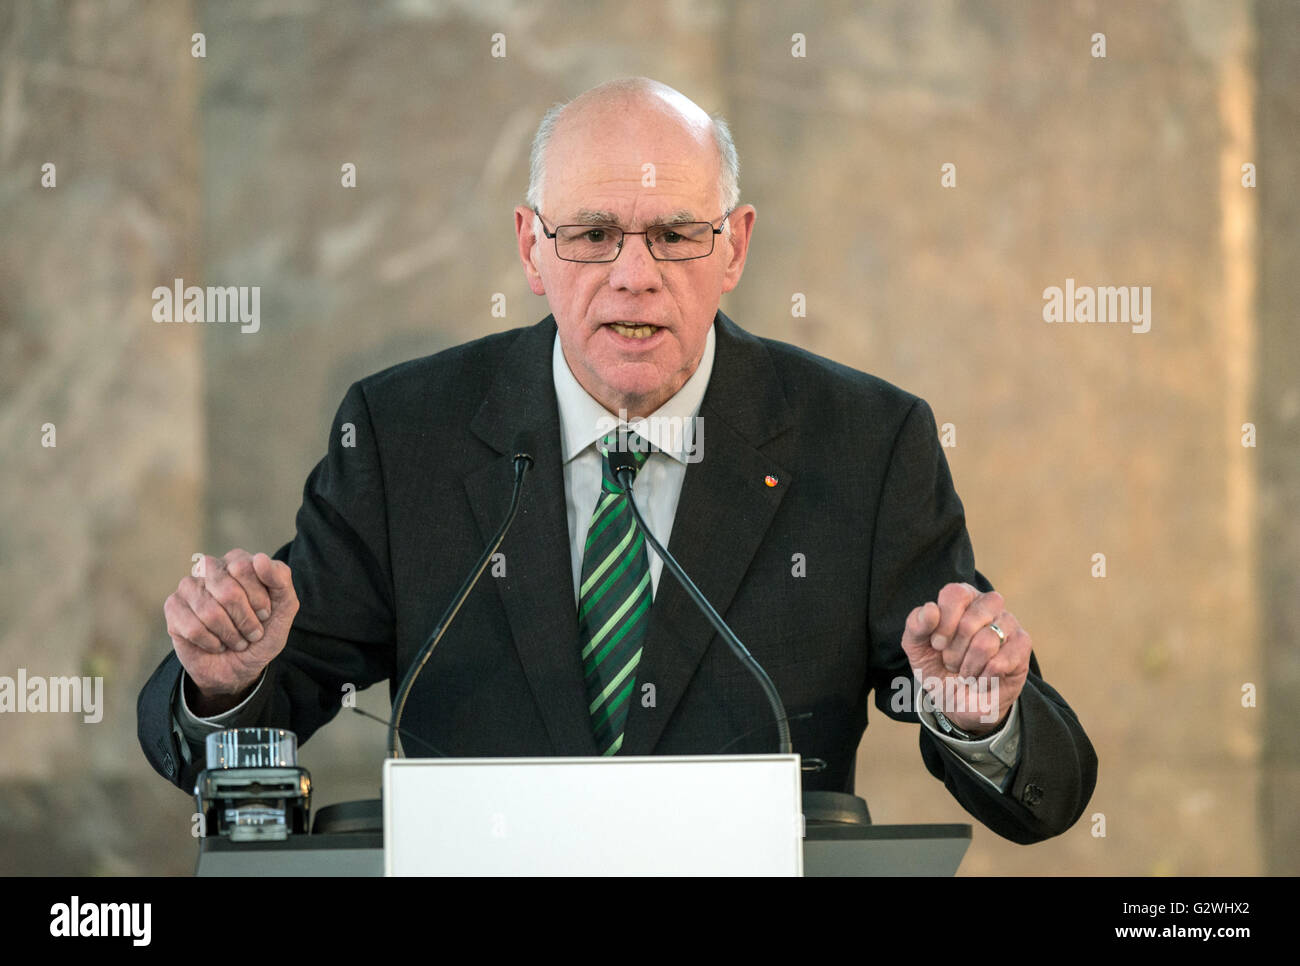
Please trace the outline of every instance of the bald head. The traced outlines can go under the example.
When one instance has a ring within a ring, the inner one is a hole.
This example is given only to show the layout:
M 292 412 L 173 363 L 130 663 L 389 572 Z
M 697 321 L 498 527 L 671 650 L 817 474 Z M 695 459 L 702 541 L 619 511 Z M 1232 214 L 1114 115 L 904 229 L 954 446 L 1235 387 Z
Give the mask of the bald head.
M 542 210 L 547 183 L 547 163 L 552 153 L 552 142 L 570 139 L 615 141 L 652 132 L 654 137 L 670 136 L 697 143 L 702 162 L 717 166 L 719 202 L 723 211 L 733 210 L 739 203 L 739 160 L 726 122 L 720 117 L 710 115 L 683 94 L 653 79 L 638 77 L 611 81 L 586 91 L 571 101 L 553 106 L 542 119 L 532 143 L 527 203 L 534 209 Z

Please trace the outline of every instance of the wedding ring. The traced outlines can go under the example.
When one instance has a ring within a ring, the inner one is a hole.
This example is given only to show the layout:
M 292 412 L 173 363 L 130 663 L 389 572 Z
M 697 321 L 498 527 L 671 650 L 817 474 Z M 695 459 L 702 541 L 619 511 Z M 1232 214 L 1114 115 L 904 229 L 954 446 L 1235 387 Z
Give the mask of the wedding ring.
M 1006 643 L 1006 635 L 995 621 L 987 625 L 998 637 L 1001 645 Z

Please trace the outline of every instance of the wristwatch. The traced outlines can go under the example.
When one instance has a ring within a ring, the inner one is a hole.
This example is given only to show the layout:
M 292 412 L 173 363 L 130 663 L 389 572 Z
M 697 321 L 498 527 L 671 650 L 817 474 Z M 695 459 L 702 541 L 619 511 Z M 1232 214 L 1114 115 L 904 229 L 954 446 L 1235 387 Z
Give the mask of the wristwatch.
M 979 736 L 974 735 L 956 726 L 939 710 L 934 710 L 933 713 L 936 721 L 941 731 L 950 736 L 961 740 L 972 741 L 980 740 Z

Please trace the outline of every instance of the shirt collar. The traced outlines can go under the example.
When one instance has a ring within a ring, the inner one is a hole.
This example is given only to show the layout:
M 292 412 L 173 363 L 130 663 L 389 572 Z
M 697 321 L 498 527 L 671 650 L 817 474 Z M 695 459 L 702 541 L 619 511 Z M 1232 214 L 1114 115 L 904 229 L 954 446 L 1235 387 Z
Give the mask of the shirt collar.
M 698 413 L 711 375 L 715 351 L 715 330 L 711 323 L 706 339 L 706 344 L 699 365 L 683 386 L 648 418 L 627 420 L 628 427 L 668 456 L 684 464 L 692 446 L 694 431 L 694 418 Z M 621 421 L 586 392 L 573 375 L 564 356 L 557 331 L 553 347 L 552 369 L 561 425 L 562 459 L 566 463 L 581 453 L 593 443 L 618 427 Z

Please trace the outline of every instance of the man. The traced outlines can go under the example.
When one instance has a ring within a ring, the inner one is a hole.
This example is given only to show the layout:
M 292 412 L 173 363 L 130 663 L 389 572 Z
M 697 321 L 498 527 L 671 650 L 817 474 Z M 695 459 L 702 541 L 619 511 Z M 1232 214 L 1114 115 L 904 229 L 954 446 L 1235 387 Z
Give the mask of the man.
M 962 513 L 926 403 L 878 379 L 743 331 L 718 311 L 720 297 L 740 281 L 757 213 L 738 201 L 738 165 L 726 126 L 662 83 L 638 79 L 603 84 L 546 116 L 534 144 L 528 203 L 514 211 L 520 256 L 532 291 L 547 298 L 553 314 L 534 327 L 502 333 L 379 373 L 353 386 L 339 409 L 328 453 L 307 481 L 295 540 L 272 557 L 233 550 L 182 581 L 163 607 L 174 649 L 140 694 L 140 740 L 155 769 L 187 788 L 201 766 L 201 737 L 222 725 L 272 724 L 293 729 L 304 741 L 339 710 L 341 693 L 388 678 L 391 692 L 507 509 L 516 441 L 524 434 L 536 460 L 497 571 L 476 588 L 419 678 L 401 724 L 422 743 L 410 751 L 461 756 L 745 753 L 774 751 L 772 717 L 752 680 L 643 541 L 603 457 L 610 427 L 629 421 L 646 456 L 633 492 L 648 522 L 772 676 L 790 713 L 794 746 L 810 764 L 804 787 L 851 791 L 870 690 L 884 714 L 921 723 L 922 759 L 970 813 L 1006 838 L 1025 843 L 1061 833 L 1080 816 L 1095 785 L 1096 755 L 1071 709 L 1039 675 L 1028 634 L 975 567 Z M 947 696 L 934 711 L 912 707 L 914 679 Z

